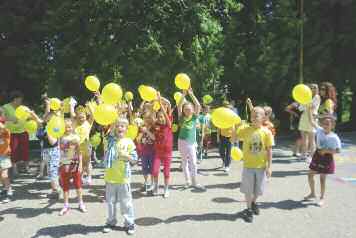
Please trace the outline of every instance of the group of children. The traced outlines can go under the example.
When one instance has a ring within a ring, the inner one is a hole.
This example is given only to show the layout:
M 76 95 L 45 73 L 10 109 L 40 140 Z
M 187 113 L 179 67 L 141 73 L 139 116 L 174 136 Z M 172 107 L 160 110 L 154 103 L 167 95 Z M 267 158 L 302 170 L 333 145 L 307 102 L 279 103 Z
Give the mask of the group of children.
M 103 134 L 105 138 L 104 155 L 105 173 L 104 177 L 106 188 L 105 198 L 107 203 L 108 217 L 103 232 L 110 232 L 117 223 L 116 210 L 116 204 L 120 202 L 121 212 L 124 218 L 127 234 L 133 234 L 135 230 L 134 213 L 130 183 L 131 171 L 131 166 L 141 161 L 144 184 L 142 190 L 153 195 L 157 195 L 159 191 L 158 179 L 161 166 L 163 166 L 164 184 L 163 198 L 169 198 L 170 173 L 173 147 L 173 110 L 169 100 L 157 94 L 158 111 L 151 102 L 144 102 L 135 113 L 130 102 L 124 108 L 115 123 L 103 129 Z M 83 178 L 86 174 L 86 184 L 92 184 L 91 172 L 91 146 L 89 140 L 90 132 L 94 122 L 92 114 L 92 109 L 89 105 L 75 107 L 75 102 L 71 103 L 70 117 L 65 118 L 65 134 L 59 139 L 52 138 L 46 131 L 46 125 L 52 116 L 62 113 L 49 110 L 49 102 L 47 98 L 45 114 L 41 119 L 34 112 L 30 113 L 33 118 L 43 125 L 36 135 L 42 141 L 42 156 L 44 161 L 48 161 L 48 170 L 51 181 L 52 192 L 48 197 L 59 199 L 59 185 L 63 191 L 64 206 L 59 215 L 65 215 L 70 211 L 69 202 L 69 191 L 71 184 L 76 188 L 78 198 L 79 210 L 87 213 L 83 200 L 82 190 Z M 249 98 L 247 102 L 251 112 L 250 124 L 243 123 L 218 132 L 220 151 L 225 172 L 229 172 L 231 161 L 231 148 L 238 145 L 238 141 L 242 141 L 243 147 L 243 167 L 241 187 L 241 191 L 245 196 L 247 207 L 243 212 L 244 221 L 252 222 L 254 215 L 261 213 L 256 200 L 263 194 L 267 180 L 272 174 L 272 148 L 275 144 L 274 140 L 275 130 L 271 121 L 272 109 L 268 107 L 253 106 Z M 181 157 L 182 168 L 185 180 L 184 188 L 192 187 L 199 189 L 205 189 L 198 181 L 198 161 L 207 156 L 207 150 L 211 142 L 211 129 L 209 107 L 205 105 L 201 114 L 201 106 L 192 89 L 183 90 L 182 97 L 177 105 L 179 130 L 178 139 L 178 147 Z M 319 121 L 323 129 L 318 127 L 317 142 L 318 147 L 310 167 L 312 171 L 309 176 L 309 181 L 311 192 L 306 199 L 315 198 L 314 182 L 313 176 L 318 173 L 322 174 L 321 179 L 323 183 L 322 200 L 325 192 L 325 175 L 334 171 L 334 167 L 332 155 L 340 150 L 340 139 L 332 132 L 333 122 L 331 117 L 327 117 Z M 5 119 L 0 119 L 0 171 L 5 193 L 11 193 L 10 182 L 7 175 L 7 170 L 11 167 L 10 154 L 10 132 L 5 128 Z M 126 136 L 128 129 L 133 124 L 139 127 L 138 135 L 134 141 Z M 188 95 L 192 102 L 186 99 Z

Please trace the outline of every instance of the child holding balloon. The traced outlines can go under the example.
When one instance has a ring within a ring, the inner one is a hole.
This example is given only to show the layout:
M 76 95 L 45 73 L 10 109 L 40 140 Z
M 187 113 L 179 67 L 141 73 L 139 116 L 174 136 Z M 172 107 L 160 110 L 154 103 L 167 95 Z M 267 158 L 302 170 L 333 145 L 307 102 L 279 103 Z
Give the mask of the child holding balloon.
M 263 195 L 264 190 L 267 178 L 271 177 L 272 172 L 271 168 L 272 162 L 272 149 L 273 137 L 270 131 L 262 125 L 266 113 L 262 107 L 253 107 L 251 111 L 251 126 L 238 127 L 237 133 L 233 133 L 233 141 L 235 141 L 235 136 L 243 141 L 243 150 L 244 166 L 242 175 L 241 192 L 244 193 L 247 205 L 247 209 L 243 211 L 243 217 L 245 221 L 251 223 L 253 220 L 253 215 L 259 215 L 260 211 L 256 202 L 259 196 Z
M 153 190 L 153 194 L 158 194 L 158 178 L 160 170 L 160 165 L 163 164 L 164 181 L 165 185 L 164 190 L 164 198 L 168 198 L 169 196 L 170 172 L 172 156 L 173 146 L 172 121 L 173 120 L 172 115 L 170 102 L 159 95 L 161 93 L 157 93 L 160 109 L 157 113 L 157 119 L 155 127 L 154 135 L 155 143 L 155 156 L 153 161 L 153 165 L 152 174 L 154 182 Z
M 180 123 L 180 129 L 178 139 L 178 149 L 181 155 L 182 159 L 182 165 L 186 183 L 185 186 L 187 189 L 192 184 L 195 188 L 202 189 L 204 187 L 200 185 L 197 180 L 197 168 L 196 139 L 196 128 L 198 121 L 198 117 L 200 113 L 201 108 L 200 104 L 198 100 L 195 96 L 191 87 L 187 90 L 183 90 L 183 95 L 178 105 L 178 116 Z M 185 101 L 185 97 L 188 93 L 194 104 Z
M 92 183 L 92 179 L 91 174 L 92 170 L 91 159 L 91 150 L 92 148 L 90 142 L 90 132 L 94 121 L 93 116 L 87 116 L 87 111 L 89 111 L 89 114 L 92 115 L 92 111 L 88 105 L 86 108 L 82 106 L 78 106 L 75 110 L 75 112 L 73 115 L 73 110 L 71 110 L 72 117 L 74 120 L 74 126 L 76 134 L 80 137 L 80 152 L 82 157 L 83 163 L 83 171 L 86 175 L 87 177 L 85 181 L 89 185 L 93 184 Z
M 117 222 L 116 213 L 116 204 L 120 202 L 121 212 L 125 220 L 125 227 L 128 234 L 131 235 L 135 233 L 135 222 L 133 205 L 130 184 L 131 172 L 130 163 L 137 161 L 137 155 L 135 145 L 131 139 L 125 137 L 128 129 L 129 121 L 125 118 L 119 118 L 113 128 L 107 150 L 106 159 L 106 167 L 104 179 L 106 184 L 106 199 L 108 207 L 108 218 L 105 226 L 103 230 L 104 234 L 110 232 L 115 226 Z
M 62 216 L 68 213 L 70 209 L 69 206 L 69 196 L 70 182 L 73 178 L 73 184 L 77 192 L 78 200 L 79 204 L 79 208 L 83 213 L 88 212 L 86 208 L 83 201 L 81 171 L 82 173 L 82 159 L 80 151 L 80 138 L 75 132 L 73 127 L 73 123 L 71 119 L 65 119 L 65 132 L 64 136 L 60 140 L 60 150 L 61 154 L 59 171 L 60 175 L 60 183 L 64 193 L 64 208 L 60 211 L 60 215 Z

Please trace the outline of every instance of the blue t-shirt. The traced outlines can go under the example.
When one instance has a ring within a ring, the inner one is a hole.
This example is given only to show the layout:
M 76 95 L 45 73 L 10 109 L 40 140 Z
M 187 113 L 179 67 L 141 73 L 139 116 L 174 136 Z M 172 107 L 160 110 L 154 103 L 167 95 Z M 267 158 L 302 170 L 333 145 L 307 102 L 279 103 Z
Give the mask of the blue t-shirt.
M 316 137 L 317 150 L 318 149 L 323 149 L 340 150 L 341 148 L 341 142 L 339 137 L 333 132 L 326 134 L 324 129 L 322 128 L 317 128 Z

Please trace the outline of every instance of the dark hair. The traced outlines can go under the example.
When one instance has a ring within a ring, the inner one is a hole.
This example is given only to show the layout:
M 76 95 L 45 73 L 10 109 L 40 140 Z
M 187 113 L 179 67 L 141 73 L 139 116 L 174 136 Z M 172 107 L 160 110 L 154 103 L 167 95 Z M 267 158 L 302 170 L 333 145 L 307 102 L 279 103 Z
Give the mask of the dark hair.
M 336 89 L 333 85 L 332 83 L 328 82 L 322 82 L 320 86 L 320 90 L 321 88 L 325 88 L 325 95 L 323 96 L 321 96 L 321 103 L 325 102 L 326 100 L 331 99 L 334 103 L 334 110 L 336 109 L 337 101 L 337 96 Z
M 11 92 L 9 97 L 10 101 L 12 101 L 17 98 L 22 98 L 23 100 L 24 96 L 23 93 L 20 91 L 16 90 Z

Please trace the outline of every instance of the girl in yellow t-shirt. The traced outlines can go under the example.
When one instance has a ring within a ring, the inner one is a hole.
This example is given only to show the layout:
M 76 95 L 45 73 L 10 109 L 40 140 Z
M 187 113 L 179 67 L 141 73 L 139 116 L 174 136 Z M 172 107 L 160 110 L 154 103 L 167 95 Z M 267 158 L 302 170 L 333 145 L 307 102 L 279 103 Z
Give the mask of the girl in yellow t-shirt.
M 87 177 L 86 179 L 82 179 L 89 185 L 93 184 L 92 183 L 92 179 L 91 174 L 92 170 L 91 159 L 91 152 L 92 148 L 90 142 L 90 132 L 94 121 L 92 113 L 91 107 L 87 106 L 86 108 L 82 106 L 78 106 L 75 111 L 72 115 L 74 118 L 74 126 L 76 134 L 80 137 L 80 152 L 82 156 L 83 164 L 83 177 L 85 173 Z M 89 112 L 89 116 L 88 117 L 87 112 Z
M 334 86 L 331 83 L 327 82 L 322 82 L 320 86 L 320 90 L 321 104 L 319 108 L 319 114 L 328 114 L 335 115 L 336 103 L 337 103 L 336 90 Z

